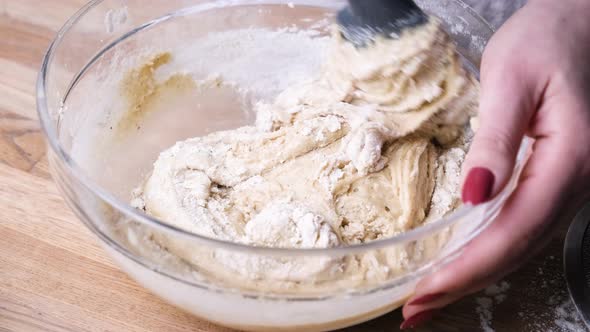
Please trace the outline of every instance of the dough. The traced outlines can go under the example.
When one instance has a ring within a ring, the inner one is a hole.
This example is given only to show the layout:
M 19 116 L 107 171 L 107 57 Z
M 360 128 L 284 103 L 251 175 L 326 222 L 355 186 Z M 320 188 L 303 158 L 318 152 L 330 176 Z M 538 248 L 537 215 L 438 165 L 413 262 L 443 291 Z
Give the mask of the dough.
M 329 59 L 315 79 L 287 89 L 271 103 L 258 103 L 256 125 L 212 134 L 180 142 L 160 155 L 150 176 L 135 193 L 134 205 L 151 215 L 184 230 L 213 238 L 257 246 L 285 248 L 326 248 L 367 242 L 394 236 L 446 215 L 459 205 L 458 176 L 466 147 L 464 131 L 477 106 L 478 84 L 463 68 L 453 44 L 436 19 L 431 19 L 427 25 L 405 32 L 398 40 L 379 38 L 369 47 L 358 49 L 344 40 L 338 31 L 334 31 Z M 149 237 L 166 250 L 197 267 L 200 272 L 244 286 L 246 280 L 255 288 L 294 289 L 303 282 L 384 280 L 433 255 L 445 242 L 447 233 L 415 244 L 344 257 L 264 257 L 206 248 L 163 234 L 154 233 Z

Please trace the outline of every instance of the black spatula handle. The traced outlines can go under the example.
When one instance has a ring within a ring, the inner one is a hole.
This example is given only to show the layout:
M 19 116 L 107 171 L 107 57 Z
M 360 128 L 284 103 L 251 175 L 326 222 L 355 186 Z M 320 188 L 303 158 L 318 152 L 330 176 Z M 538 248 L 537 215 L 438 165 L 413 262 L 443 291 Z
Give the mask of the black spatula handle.
M 392 37 L 401 33 L 404 29 L 422 24 L 427 21 L 427 15 L 411 0 L 349 0 L 349 6 L 340 12 L 338 16 L 338 20 L 343 30 L 344 36 L 352 42 L 360 46 L 365 45 L 369 39 L 373 39 L 375 35 L 379 34 Z
M 382 28 L 386 27 L 393 22 L 395 22 L 406 19 L 416 13 L 421 12 L 420 8 L 411 0 L 349 0 L 349 6 L 353 14 L 360 19 L 362 23 L 373 27 Z

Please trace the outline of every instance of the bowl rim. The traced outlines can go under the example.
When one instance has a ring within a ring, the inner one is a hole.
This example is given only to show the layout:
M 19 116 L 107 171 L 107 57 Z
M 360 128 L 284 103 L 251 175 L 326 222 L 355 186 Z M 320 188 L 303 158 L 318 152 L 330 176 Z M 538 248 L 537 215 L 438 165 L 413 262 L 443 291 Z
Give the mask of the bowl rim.
M 309 256 L 342 255 L 363 252 L 403 244 L 420 239 L 451 226 L 461 219 L 482 211 L 493 209 L 492 214 L 498 211 L 511 193 L 512 189 L 508 185 L 493 199 L 487 203 L 478 206 L 464 205 L 447 216 L 395 236 L 366 243 L 346 245 L 329 248 L 314 248 L 310 249 L 296 248 L 279 248 L 255 246 L 212 238 L 189 232 L 171 225 L 144 213 L 132 207 L 129 203 L 118 199 L 91 179 L 66 151 L 59 141 L 58 133 L 52 122 L 47 97 L 47 83 L 50 72 L 50 66 L 57 50 L 69 30 L 91 10 L 105 0 L 92 0 L 70 17 L 59 31 L 44 55 L 36 86 L 37 98 L 37 111 L 42 128 L 51 150 L 59 160 L 65 166 L 64 170 L 68 172 L 82 184 L 86 189 L 98 196 L 100 200 L 116 209 L 125 217 L 165 232 L 193 241 L 200 244 L 209 245 L 226 249 L 256 254 L 285 256 Z M 134 29 L 133 32 L 137 32 L 163 21 L 192 12 L 198 12 L 218 8 L 234 6 L 269 4 L 289 4 L 294 1 L 280 0 L 228 0 L 226 1 L 209 1 L 203 4 L 196 5 L 145 23 Z M 470 7 L 461 0 L 451 0 L 462 7 L 493 34 L 493 30 L 487 22 Z M 465 240 L 461 246 L 467 243 L 491 223 L 484 220 Z M 334 5 L 330 5 L 315 1 L 299 0 L 297 3 L 328 8 L 339 8 Z M 522 159 L 530 143 L 525 139 L 521 148 L 517 162 Z M 515 168 L 515 175 L 519 172 Z

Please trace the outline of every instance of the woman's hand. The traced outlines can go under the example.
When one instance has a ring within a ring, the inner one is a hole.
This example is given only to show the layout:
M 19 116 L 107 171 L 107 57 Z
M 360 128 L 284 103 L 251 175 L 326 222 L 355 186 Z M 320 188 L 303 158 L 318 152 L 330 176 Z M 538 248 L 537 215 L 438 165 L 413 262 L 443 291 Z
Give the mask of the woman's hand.
M 523 173 L 518 187 L 492 226 L 466 247 L 459 258 L 451 264 L 420 282 L 413 297 L 403 309 L 406 320 L 401 328 L 415 327 L 430 319 L 437 310 L 498 280 L 515 269 L 546 245 L 560 219 L 570 221 L 577 210 L 590 197 L 590 0 L 530 0 L 528 4 L 510 19 L 492 39 L 485 52 L 482 67 L 482 91 L 480 107 L 480 125 L 464 167 L 466 176 L 463 189 L 463 199 L 465 203 L 479 204 L 488 200 L 498 193 L 508 181 L 513 169 L 516 155 L 524 134 L 536 139 L 532 155 Z

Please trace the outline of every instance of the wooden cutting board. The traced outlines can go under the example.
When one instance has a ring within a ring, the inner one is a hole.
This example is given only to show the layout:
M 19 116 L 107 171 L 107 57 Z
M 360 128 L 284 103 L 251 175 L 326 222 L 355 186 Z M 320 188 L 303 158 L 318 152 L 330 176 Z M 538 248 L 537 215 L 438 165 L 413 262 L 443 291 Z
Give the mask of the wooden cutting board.
M 0 0 L 0 331 L 230 331 L 197 319 L 163 302 L 139 286 L 116 267 L 98 245 L 97 239 L 79 222 L 65 205 L 49 175 L 44 141 L 35 114 L 35 81 L 42 57 L 55 32 L 85 1 L 81 0 Z M 562 274 L 562 245 L 564 234 L 563 229 L 546 250 L 530 263 L 506 279 L 511 287 L 506 293 L 506 300 L 499 296 L 495 299 L 483 293 L 477 294 L 445 309 L 430 325 L 420 331 L 482 331 L 481 319 L 493 315 L 492 326 L 497 331 L 548 331 L 557 328 L 561 322 L 555 308 L 567 300 L 567 293 Z M 345 330 L 350 332 L 373 331 L 397 331 L 402 315 L 397 311 L 374 321 Z M 569 314 L 574 315 L 571 307 L 565 307 Z

